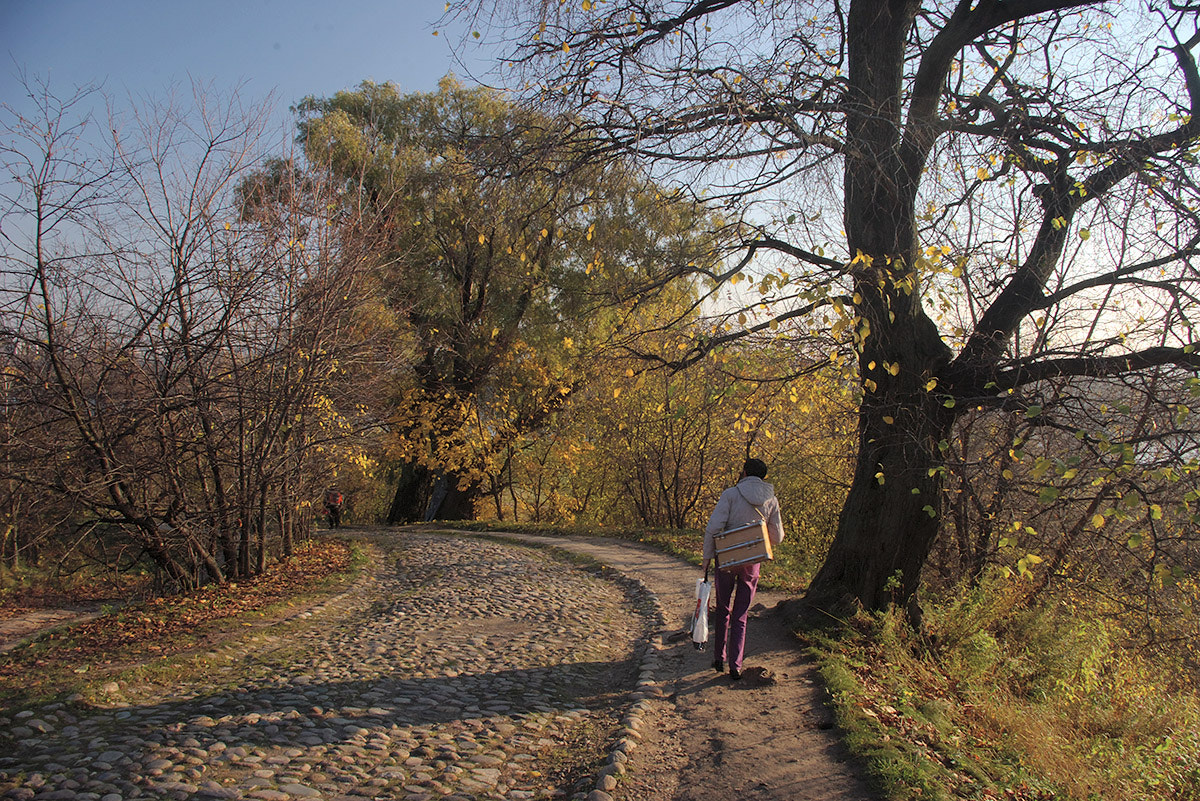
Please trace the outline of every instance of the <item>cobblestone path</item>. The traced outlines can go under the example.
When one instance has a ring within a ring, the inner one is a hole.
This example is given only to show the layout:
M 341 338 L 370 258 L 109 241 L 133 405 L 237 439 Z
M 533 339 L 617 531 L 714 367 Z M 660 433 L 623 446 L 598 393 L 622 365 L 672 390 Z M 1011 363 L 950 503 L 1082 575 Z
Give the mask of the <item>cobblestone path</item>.
M 14 714 L 0 710 L 0 798 L 75 801 L 117 801 L 138 798 L 362 799 L 521 799 L 588 796 L 627 738 L 635 736 L 637 705 L 659 693 L 651 680 L 664 619 L 658 601 L 636 581 L 598 567 L 564 560 L 542 549 L 486 539 L 390 531 L 375 538 L 383 557 L 352 589 L 284 625 L 206 655 L 211 668 L 206 680 L 183 687 L 110 687 L 118 701 L 107 707 L 55 704 Z

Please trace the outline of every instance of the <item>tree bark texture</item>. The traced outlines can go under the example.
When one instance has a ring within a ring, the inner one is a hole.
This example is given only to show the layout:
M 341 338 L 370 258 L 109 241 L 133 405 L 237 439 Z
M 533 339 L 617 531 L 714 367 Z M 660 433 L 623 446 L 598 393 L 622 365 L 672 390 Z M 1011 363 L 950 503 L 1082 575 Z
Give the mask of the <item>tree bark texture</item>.
M 473 520 L 476 515 L 476 504 L 483 494 L 483 486 L 478 482 L 468 482 L 465 487 L 461 487 L 459 474 L 436 472 L 414 463 L 406 463 L 401 466 L 396 489 L 388 516 L 389 525 L 437 520 Z
M 865 392 L 859 414 L 859 452 L 853 480 L 828 556 L 810 586 L 809 599 L 817 605 L 842 607 L 851 598 L 872 609 L 912 597 L 939 528 L 941 483 L 939 444 L 948 432 L 953 418 L 927 387 L 950 354 L 921 306 L 913 266 L 919 253 L 914 212 L 921 168 L 904 159 L 901 90 L 906 42 L 919 4 L 910 0 L 852 4 L 848 20 L 850 90 L 845 169 L 845 220 L 855 291 L 854 334 L 859 351 L 859 377 Z

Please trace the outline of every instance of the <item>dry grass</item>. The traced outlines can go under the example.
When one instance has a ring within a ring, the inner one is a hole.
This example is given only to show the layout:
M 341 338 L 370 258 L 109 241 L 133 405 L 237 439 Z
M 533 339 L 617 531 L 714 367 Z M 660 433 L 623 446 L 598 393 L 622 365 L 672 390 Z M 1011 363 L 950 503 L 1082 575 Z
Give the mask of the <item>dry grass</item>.
M 1076 618 L 1069 604 L 1012 604 L 1013 586 L 999 585 L 928 608 L 929 638 L 916 637 L 896 614 L 861 617 L 835 636 L 814 635 L 815 652 L 825 665 L 842 665 L 842 689 L 837 700 L 862 756 L 868 759 L 886 799 L 1057 799 L 1143 801 L 1200 801 L 1200 692 L 1165 665 L 1125 647 L 1126 635 L 1115 622 Z M 885 753 L 879 743 L 893 743 Z

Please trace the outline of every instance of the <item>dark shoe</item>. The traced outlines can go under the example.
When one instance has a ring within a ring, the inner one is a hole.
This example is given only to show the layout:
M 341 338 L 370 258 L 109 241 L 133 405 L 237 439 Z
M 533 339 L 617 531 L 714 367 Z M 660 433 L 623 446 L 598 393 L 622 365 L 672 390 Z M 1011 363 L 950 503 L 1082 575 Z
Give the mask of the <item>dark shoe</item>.
M 736 681 L 742 679 L 742 674 L 740 670 L 736 668 L 731 668 L 729 674 L 731 679 Z
M 724 661 L 720 659 L 715 659 L 712 664 L 715 671 L 719 673 L 723 673 L 725 668 Z

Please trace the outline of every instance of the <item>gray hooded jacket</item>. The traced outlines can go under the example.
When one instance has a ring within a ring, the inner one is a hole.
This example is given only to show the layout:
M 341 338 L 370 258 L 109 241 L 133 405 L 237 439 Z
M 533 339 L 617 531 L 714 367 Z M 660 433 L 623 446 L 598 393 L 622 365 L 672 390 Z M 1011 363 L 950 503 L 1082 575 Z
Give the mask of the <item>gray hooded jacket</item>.
M 773 485 L 756 476 L 746 476 L 735 485 L 722 493 L 705 529 L 703 557 L 711 560 L 715 555 L 713 536 L 731 527 L 741 524 L 754 522 L 761 519 L 767 522 L 768 535 L 773 545 L 778 545 L 784 538 L 779 501 L 775 498 Z

